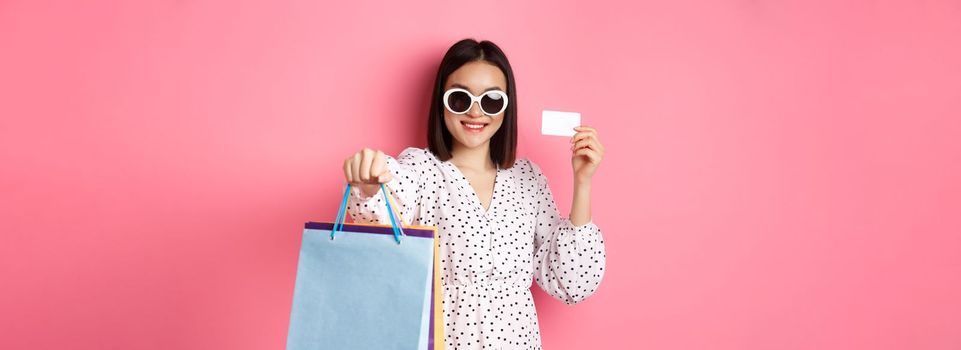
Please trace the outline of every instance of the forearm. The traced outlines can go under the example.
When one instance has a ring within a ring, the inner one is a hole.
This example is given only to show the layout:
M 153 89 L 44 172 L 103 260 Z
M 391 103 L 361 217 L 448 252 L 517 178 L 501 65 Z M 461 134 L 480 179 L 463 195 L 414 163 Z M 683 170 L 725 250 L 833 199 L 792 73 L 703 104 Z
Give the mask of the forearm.
M 575 180 L 574 186 L 573 201 L 569 218 L 571 222 L 574 226 L 581 226 L 587 224 L 591 219 L 591 184 L 590 180 Z

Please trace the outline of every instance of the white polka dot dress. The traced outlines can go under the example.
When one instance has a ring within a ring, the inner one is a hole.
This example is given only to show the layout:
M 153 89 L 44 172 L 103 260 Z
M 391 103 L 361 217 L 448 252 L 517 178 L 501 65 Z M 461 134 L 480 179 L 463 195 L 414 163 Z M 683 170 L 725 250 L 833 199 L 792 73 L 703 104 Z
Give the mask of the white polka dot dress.
M 552 296 L 568 304 L 580 302 L 594 293 L 603 277 L 605 264 L 605 249 L 600 229 L 592 222 L 576 227 L 566 218 L 560 217 L 546 178 L 537 165 L 527 159 L 520 159 L 509 169 L 497 168 L 492 202 L 485 211 L 467 178 L 450 161 L 440 161 L 427 149 L 407 148 L 396 158 L 387 156 L 387 164 L 394 177 L 387 185 L 394 191 L 406 223 L 438 227 L 440 239 L 441 276 L 446 343 L 447 349 L 541 349 L 541 342 L 537 316 L 530 289 L 533 281 Z M 355 186 L 350 193 L 348 211 L 354 222 L 390 224 L 382 194 L 367 197 Z

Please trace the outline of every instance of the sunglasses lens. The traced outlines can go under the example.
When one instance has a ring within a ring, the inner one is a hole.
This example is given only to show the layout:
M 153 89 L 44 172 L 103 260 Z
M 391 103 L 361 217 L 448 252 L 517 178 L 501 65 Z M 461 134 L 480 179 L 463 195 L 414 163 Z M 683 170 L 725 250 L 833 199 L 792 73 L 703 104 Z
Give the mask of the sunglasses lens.
M 504 107 L 506 102 L 501 94 L 492 92 L 484 95 L 481 100 L 481 107 L 486 115 L 494 115 L 500 113 Z
M 470 108 L 471 100 L 470 96 L 466 93 L 462 91 L 456 91 L 449 94 L 447 101 L 447 105 L 452 113 L 464 113 Z

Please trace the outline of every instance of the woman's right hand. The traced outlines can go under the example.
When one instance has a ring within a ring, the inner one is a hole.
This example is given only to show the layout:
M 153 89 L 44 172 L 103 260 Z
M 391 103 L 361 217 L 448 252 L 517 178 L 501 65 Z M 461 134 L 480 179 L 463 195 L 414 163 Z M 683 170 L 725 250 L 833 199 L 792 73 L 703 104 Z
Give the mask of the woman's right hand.
M 350 184 L 359 187 L 368 196 L 372 196 L 376 194 L 379 188 L 380 184 L 388 182 L 392 179 L 392 175 L 388 169 L 385 155 L 382 151 L 365 148 L 345 159 L 343 168 L 346 180 Z

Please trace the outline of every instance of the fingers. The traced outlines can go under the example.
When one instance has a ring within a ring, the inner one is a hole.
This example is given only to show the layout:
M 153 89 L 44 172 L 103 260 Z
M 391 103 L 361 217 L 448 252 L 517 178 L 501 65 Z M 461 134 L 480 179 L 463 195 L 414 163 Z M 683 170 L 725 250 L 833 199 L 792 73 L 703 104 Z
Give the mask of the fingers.
M 597 139 L 593 138 L 589 138 L 580 141 L 572 146 L 570 150 L 576 150 L 582 148 L 588 147 L 595 150 L 602 154 L 605 152 L 605 148 Z
M 389 182 L 390 176 L 389 170 L 386 165 L 386 157 L 384 153 L 378 150 L 376 151 L 373 159 L 370 171 L 371 178 L 377 182 L 382 183 Z
M 360 180 L 365 183 L 372 183 L 371 168 L 375 152 L 369 148 L 365 148 L 361 151 L 360 174 Z
M 586 125 L 582 125 L 574 128 L 576 129 L 574 130 L 579 130 L 577 131 L 584 130 L 592 131 L 596 132 L 596 129 L 592 127 Z
M 574 152 L 574 156 L 586 156 L 591 163 L 595 164 L 599 164 L 601 160 L 601 155 L 596 151 L 592 149 L 588 148 L 581 148 Z
M 585 130 L 579 132 L 573 137 L 572 142 L 571 150 L 577 150 L 583 148 L 588 147 L 597 151 L 601 154 L 603 154 L 605 150 L 604 146 L 600 142 L 596 131 L 592 129 L 590 130 L 585 129 Z
M 362 158 L 362 154 L 363 153 L 359 152 L 354 154 L 352 158 L 350 163 L 351 169 L 352 179 L 355 184 L 359 184 L 363 182 L 362 181 L 360 175 L 360 169 Z
M 351 161 L 353 157 L 348 157 L 350 158 L 345 159 L 343 166 L 346 181 L 352 184 L 356 181 L 353 180 L 352 173 L 351 168 L 352 170 Z
M 583 125 L 575 128 L 577 132 L 572 139 L 572 145 L 571 149 L 574 156 L 583 156 L 587 158 L 591 164 L 599 164 L 605 151 L 604 146 L 600 143 L 597 130 L 591 127 Z
M 603 152 L 603 145 L 601 145 L 597 131 L 593 128 L 585 126 L 581 126 L 574 129 L 579 131 L 572 137 L 571 143 L 576 145 L 579 142 L 585 139 L 593 139 L 596 145 L 595 149 L 597 149 Z M 574 147 L 572 149 L 577 149 L 581 147 Z
M 590 133 L 586 132 L 577 132 L 572 138 L 571 143 L 575 143 L 579 141 L 592 136 Z
M 588 137 L 595 136 L 596 136 L 596 131 L 582 130 L 575 133 L 575 134 L 572 138 L 571 143 L 575 143 L 580 140 Z M 575 128 L 575 130 L 579 129 L 580 128 Z
M 365 148 L 345 159 L 343 167 L 346 182 L 356 185 L 385 183 L 390 181 L 392 177 L 386 163 L 386 156 L 382 151 Z
M 595 150 L 599 150 L 599 147 L 597 143 L 592 139 L 584 139 L 580 141 L 579 141 L 573 145 L 572 145 L 571 149 L 572 151 L 587 147 Z

